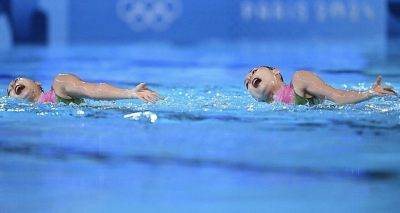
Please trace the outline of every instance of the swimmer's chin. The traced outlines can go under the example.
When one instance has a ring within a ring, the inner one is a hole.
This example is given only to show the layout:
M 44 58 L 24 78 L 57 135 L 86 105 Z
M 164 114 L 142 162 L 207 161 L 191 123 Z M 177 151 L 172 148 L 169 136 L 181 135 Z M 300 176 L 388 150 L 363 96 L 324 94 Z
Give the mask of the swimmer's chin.
M 259 100 L 255 99 L 260 102 L 264 102 L 270 104 L 275 102 L 275 100 L 274 99 L 270 99 L 266 98 L 267 99 L 257 99 Z
M 256 99 L 258 98 L 252 97 L 258 102 L 262 102 L 270 104 L 274 102 L 274 100 L 270 101 L 261 99 Z
M 28 91 L 30 92 L 26 92 L 23 97 L 20 97 L 20 99 L 22 99 L 26 101 L 34 103 L 37 102 L 40 95 L 40 93 L 36 98 L 36 94 L 35 91 Z

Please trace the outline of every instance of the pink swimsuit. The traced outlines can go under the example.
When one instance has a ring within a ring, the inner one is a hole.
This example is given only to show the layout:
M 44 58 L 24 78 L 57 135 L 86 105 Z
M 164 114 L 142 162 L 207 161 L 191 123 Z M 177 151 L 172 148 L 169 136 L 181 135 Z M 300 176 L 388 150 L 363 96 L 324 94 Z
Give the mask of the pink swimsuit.
M 46 93 L 43 92 L 39 97 L 38 100 L 39 103 L 47 103 L 45 102 L 55 103 L 56 101 L 56 95 L 53 89 L 53 87 L 51 87 L 51 89 Z
M 289 104 L 293 104 L 294 96 L 294 91 L 292 85 L 292 83 L 289 84 L 291 85 L 282 85 L 275 95 L 273 97 L 275 102 L 283 102 Z

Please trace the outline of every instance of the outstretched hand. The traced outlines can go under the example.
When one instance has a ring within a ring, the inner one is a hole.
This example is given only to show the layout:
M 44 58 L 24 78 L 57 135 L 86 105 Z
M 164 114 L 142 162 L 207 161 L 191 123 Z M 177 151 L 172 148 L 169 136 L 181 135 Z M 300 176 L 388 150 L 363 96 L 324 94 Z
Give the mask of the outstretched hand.
M 390 95 L 394 95 L 398 97 L 398 94 L 394 91 L 392 86 L 385 86 L 381 85 L 382 76 L 379 76 L 376 81 L 371 88 L 369 92 L 374 96 L 385 96 L 389 94 Z
M 161 99 L 163 100 L 164 98 L 156 92 L 151 90 L 151 89 L 146 88 L 146 83 L 141 83 L 133 89 L 132 90 L 132 96 L 133 98 L 137 98 L 141 100 L 146 103 L 150 102 L 154 104 L 155 103 L 159 100 L 157 99 Z

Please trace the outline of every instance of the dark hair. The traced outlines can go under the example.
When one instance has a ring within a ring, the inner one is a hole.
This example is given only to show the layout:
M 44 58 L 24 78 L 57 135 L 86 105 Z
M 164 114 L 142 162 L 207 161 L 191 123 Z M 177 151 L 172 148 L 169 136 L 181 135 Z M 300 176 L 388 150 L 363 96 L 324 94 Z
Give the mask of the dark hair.
M 266 68 L 270 70 L 274 70 L 276 68 L 269 66 L 259 66 L 259 69 L 261 67 Z

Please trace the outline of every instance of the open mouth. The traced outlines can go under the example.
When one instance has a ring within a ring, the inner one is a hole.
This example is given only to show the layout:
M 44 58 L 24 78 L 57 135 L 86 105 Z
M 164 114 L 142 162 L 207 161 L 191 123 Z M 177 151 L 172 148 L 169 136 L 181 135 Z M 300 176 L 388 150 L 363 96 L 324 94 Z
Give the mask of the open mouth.
M 21 93 L 25 88 L 25 86 L 23 85 L 18 85 L 15 87 L 15 91 L 16 95 L 20 95 Z
M 259 78 L 255 78 L 252 80 L 252 84 L 254 88 L 257 88 L 259 85 L 261 81 L 261 79 Z

